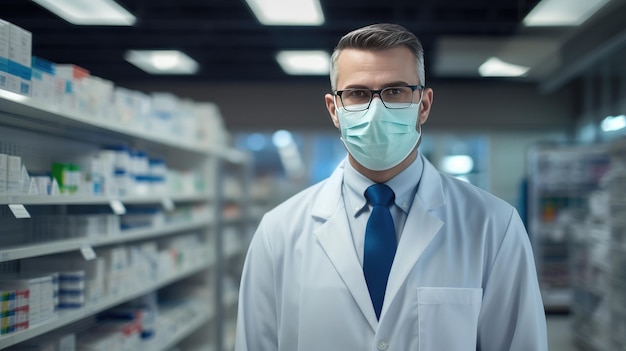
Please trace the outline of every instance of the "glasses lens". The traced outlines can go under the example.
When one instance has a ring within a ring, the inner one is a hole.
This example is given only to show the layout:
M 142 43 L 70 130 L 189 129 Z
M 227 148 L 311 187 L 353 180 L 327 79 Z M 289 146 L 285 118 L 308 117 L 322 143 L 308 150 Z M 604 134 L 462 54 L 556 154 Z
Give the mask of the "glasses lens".
M 413 99 L 413 90 L 409 87 L 389 87 L 382 90 L 380 95 L 387 108 L 406 108 L 412 103 Z
M 368 106 L 371 99 L 371 91 L 364 89 L 348 89 L 343 91 L 340 97 L 343 105 L 346 110 L 351 111 L 359 111 L 367 109 Z

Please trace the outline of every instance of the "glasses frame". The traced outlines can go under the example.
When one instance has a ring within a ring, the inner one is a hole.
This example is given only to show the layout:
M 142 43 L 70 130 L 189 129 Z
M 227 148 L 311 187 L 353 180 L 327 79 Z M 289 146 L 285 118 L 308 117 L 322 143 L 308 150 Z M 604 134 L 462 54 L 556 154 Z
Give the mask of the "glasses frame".
M 369 109 L 375 95 L 378 94 L 379 97 L 384 106 L 388 109 L 404 109 L 409 107 L 413 102 L 414 92 L 419 89 L 420 93 L 420 102 L 421 100 L 423 91 L 426 87 L 423 85 L 402 85 L 398 86 L 391 86 L 376 90 L 370 89 L 352 89 L 336 90 L 334 93 L 335 96 L 339 96 L 343 108 L 349 111 L 355 112 L 362 111 Z M 386 105 L 384 100 L 381 95 L 382 91 L 388 89 L 399 88 L 403 88 L 408 86 L 412 91 L 412 95 L 411 102 L 405 107 L 390 107 Z M 353 90 L 361 90 L 368 91 L 371 93 L 369 102 L 365 108 L 361 108 L 357 109 L 346 108 L 346 105 L 344 104 L 342 94 L 346 91 L 351 91 Z

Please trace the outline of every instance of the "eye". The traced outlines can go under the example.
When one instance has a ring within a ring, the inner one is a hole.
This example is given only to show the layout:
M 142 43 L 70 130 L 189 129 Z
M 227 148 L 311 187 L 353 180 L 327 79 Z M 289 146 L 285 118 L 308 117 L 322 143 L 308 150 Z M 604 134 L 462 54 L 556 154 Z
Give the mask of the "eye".
M 389 87 L 391 88 L 386 88 L 383 93 L 387 96 L 393 96 L 400 95 L 404 93 L 404 89 L 401 87 Z
M 346 97 L 351 98 L 363 98 L 368 96 L 369 92 L 370 91 L 358 89 L 353 89 L 355 90 L 346 90 L 344 94 L 348 93 Z

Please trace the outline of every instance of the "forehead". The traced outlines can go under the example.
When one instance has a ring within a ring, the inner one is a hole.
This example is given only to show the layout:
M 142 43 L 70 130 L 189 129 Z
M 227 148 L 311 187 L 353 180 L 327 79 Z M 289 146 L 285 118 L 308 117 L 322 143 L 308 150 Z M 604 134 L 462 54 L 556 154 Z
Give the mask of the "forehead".
M 379 50 L 346 49 L 342 50 L 337 59 L 336 69 L 337 71 L 337 89 L 341 90 L 346 87 L 353 86 L 359 86 L 371 88 L 373 89 L 383 87 L 390 83 L 403 82 L 407 84 L 419 84 L 417 75 L 416 58 L 408 48 L 402 46 L 389 49 Z

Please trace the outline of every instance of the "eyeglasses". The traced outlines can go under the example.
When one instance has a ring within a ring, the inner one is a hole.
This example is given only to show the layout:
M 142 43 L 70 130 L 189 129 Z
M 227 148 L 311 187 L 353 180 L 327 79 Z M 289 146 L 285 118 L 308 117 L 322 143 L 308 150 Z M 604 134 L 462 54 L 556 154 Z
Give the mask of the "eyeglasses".
M 419 90 L 419 97 L 418 101 L 421 101 L 424 85 L 406 85 L 408 86 L 389 87 L 377 90 L 365 89 L 348 89 L 335 91 L 335 95 L 339 96 L 343 107 L 348 111 L 355 112 L 367 110 L 369 108 L 374 95 L 378 94 L 385 107 L 389 109 L 403 109 L 409 107 L 413 101 L 414 91 Z

